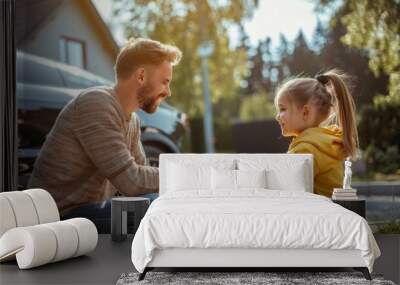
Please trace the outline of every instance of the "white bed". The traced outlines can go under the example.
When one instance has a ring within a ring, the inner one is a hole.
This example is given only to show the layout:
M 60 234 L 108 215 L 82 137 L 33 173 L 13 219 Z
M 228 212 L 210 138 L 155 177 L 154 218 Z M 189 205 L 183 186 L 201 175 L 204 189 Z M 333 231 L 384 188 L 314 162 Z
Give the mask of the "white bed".
M 367 223 L 362 217 L 332 202 L 327 198 L 313 194 L 312 156 L 307 154 L 161 154 L 160 159 L 160 197 L 153 202 L 142 221 L 134 238 L 132 246 L 132 261 L 136 269 L 142 273 L 140 280 L 149 269 L 157 267 L 302 267 L 352 267 L 361 269 L 366 277 L 370 278 L 374 261 L 381 254 Z

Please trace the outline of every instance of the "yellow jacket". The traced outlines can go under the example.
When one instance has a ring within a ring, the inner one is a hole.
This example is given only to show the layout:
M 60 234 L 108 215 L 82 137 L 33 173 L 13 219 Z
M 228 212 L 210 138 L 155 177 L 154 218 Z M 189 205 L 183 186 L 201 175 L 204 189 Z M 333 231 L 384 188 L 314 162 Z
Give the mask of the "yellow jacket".
M 345 159 L 342 144 L 342 130 L 336 125 L 329 125 L 331 126 L 323 127 L 309 128 L 305 130 L 298 136 L 293 139 L 289 147 L 288 153 L 311 153 L 314 157 L 314 193 L 328 197 L 331 197 L 334 187 L 342 188 L 343 176 L 343 160 Z

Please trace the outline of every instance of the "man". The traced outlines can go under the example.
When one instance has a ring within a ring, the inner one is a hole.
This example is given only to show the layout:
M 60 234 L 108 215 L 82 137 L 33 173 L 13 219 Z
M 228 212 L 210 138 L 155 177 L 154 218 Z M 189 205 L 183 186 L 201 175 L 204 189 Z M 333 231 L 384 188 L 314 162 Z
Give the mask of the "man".
M 145 165 L 146 158 L 140 140 L 140 122 L 134 112 L 140 108 L 149 113 L 155 112 L 162 100 L 171 95 L 169 86 L 172 79 L 172 68 L 180 61 L 181 52 L 178 48 L 152 40 L 139 38 L 128 42 L 118 55 L 115 66 L 116 85 L 109 87 L 103 86 L 86 89 L 63 108 L 45 142 L 37 159 L 29 184 L 30 188 L 37 187 L 45 189 L 52 194 L 63 216 L 92 216 L 103 202 L 109 199 L 118 192 L 126 196 L 134 196 L 158 192 L 158 169 Z

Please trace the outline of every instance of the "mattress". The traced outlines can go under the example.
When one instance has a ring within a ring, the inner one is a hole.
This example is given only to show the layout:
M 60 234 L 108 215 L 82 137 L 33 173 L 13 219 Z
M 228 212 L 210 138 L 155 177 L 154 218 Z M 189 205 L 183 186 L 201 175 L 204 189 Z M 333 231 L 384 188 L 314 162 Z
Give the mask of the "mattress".
M 371 273 L 374 261 L 379 256 L 380 252 L 369 226 L 365 219 L 333 202 L 325 197 L 306 192 L 262 189 L 248 189 L 217 195 L 201 195 L 196 191 L 172 192 L 164 194 L 152 203 L 145 216 L 141 222 L 132 244 L 132 261 L 136 269 L 141 273 L 152 260 L 156 250 L 171 249 L 320 249 L 345 250 L 359 250 L 366 265 Z

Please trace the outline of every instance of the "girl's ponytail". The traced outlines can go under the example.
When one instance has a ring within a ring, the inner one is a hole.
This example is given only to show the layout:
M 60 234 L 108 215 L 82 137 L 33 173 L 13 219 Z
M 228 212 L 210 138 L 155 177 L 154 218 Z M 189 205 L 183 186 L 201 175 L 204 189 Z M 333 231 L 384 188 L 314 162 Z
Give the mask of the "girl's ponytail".
M 356 157 L 359 145 L 355 111 L 356 107 L 354 101 L 347 85 L 343 78 L 345 75 L 341 73 L 336 70 L 331 70 L 321 75 L 326 78 L 328 83 L 327 87 L 330 88 L 330 92 L 334 98 L 334 102 L 333 107 L 335 111 L 338 121 L 339 126 L 343 132 L 343 145 L 346 156 Z

